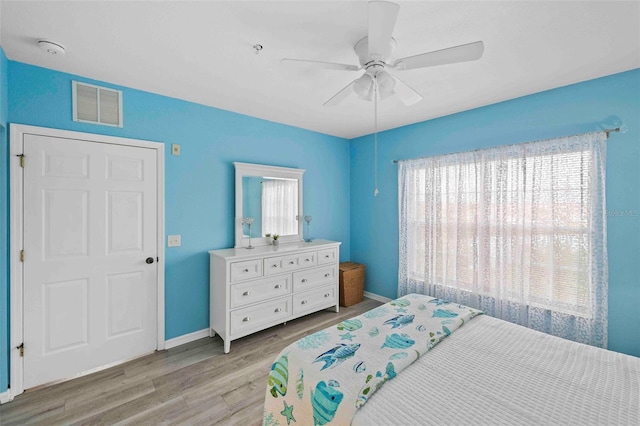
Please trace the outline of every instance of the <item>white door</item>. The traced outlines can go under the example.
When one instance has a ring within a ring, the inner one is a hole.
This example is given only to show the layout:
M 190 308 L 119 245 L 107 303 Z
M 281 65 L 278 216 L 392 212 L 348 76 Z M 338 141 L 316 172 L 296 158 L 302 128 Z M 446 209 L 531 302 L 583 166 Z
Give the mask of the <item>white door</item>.
M 155 150 L 144 148 L 25 134 L 24 139 L 24 288 L 24 388 L 67 378 L 92 369 L 152 352 L 156 349 L 157 329 L 157 186 Z

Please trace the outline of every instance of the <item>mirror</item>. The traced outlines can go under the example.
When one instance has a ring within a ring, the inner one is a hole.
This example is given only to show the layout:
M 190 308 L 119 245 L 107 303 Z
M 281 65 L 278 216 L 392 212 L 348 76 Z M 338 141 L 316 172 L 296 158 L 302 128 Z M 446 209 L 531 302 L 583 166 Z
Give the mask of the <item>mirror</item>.
M 267 233 L 280 235 L 279 241 L 283 243 L 297 241 L 302 241 L 302 190 L 303 186 L 302 177 L 304 170 L 299 169 L 234 162 L 235 172 L 235 201 L 236 205 L 235 222 L 235 248 L 271 244 L 271 239 L 266 237 Z

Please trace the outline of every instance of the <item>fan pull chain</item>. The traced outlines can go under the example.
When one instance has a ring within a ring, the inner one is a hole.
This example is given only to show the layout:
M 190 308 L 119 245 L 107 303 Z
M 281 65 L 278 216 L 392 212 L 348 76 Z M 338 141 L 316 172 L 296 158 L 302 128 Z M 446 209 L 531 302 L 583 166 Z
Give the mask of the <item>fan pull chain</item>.
M 377 197 L 379 193 L 378 186 L 378 143 L 377 139 L 378 127 L 378 88 L 377 77 L 374 76 L 374 188 L 374 197 Z

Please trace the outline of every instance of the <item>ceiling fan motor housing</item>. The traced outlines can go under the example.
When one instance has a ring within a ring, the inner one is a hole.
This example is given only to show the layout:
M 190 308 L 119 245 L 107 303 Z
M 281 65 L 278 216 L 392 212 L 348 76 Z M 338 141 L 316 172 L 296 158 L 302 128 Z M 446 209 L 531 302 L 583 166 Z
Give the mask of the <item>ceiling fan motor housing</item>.
M 369 53 L 368 37 L 364 37 L 357 42 L 354 47 L 354 50 L 358 57 L 361 66 L 366 69 L 372 66 L 384 66 L 390 63 L 389 60 L 396 47 L 396 42 L 394 38 L 390 38 L 388 48 L 375 57 Z

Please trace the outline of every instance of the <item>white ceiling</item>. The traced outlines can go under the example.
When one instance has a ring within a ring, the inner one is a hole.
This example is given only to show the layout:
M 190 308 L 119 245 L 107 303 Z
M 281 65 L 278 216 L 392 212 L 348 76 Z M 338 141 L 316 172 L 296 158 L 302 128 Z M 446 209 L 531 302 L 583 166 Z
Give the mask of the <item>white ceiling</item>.
M 353 96 L 337 107 L 322 107 L 325 101 L 364 72 L 337 71 L 280 63 L 282 57 L 359 64 L 352 46 L 367 33 L 367 1 L 5 1 L 0 2 L 0 43 L 9 59 L 181 99 L 341 137 L 352 138 L 373 132 L 373 104 Z M 478 61 L 414 70 L 392 72 L 424 96 L 422 101 L 408 108 L 396 99 L 383 100 L 379 107 L 379 130 L 389 129 L 541 91 L 640 67 L 640 1 L 570 1 L 399 1 L 400 9 L 394 32 L 398 47 L 391 60 L 479 40 L 485 42 L 484 56 Z M 36 42 L 40 37 L 62 43 L 67 49 L 65 56 L 52 56 L 38 49 Z M 257 55 L 252 46 L 258 42 L 265 48 Z

